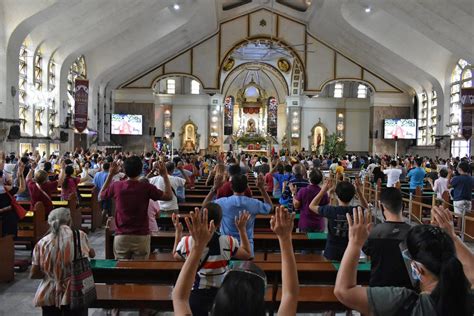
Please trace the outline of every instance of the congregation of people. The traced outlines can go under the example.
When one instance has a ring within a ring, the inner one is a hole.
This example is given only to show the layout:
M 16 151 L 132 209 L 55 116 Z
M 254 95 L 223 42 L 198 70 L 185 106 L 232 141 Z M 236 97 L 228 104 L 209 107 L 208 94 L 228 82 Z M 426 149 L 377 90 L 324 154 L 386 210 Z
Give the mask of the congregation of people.
M 173 289 L 172 300 L 175 315 L 266 315 L 265 294 L 267 283 L 266 274 L 252 260 L 257 254 L 255 243 L 255 223 L 258 216 L 271 214 L 267 228 L 277 236 L 281 258 L 281 299 L 278 309 L 278 315 L 296 315 L 300 288 L 296 253 L 303 255 L 319 252 L 314 249 L 293 249 L 292 236 L 297 233 L 328 233 L 323 253 L 325 259 L 340 263 L 333 293 L 346 308 L 370 315 L 473 315 L 474 254 L 458 235 L 462 227 L 462 219 L 472 208 L 473 176 L 474 159 L 382 155 L 364 156 L 348 154 L 337 157 L 301 152 L 284 152 L 270 156 L 255 156 L 230 152 L 212 155 L 143 153 L 88 151 L 78 149 L 72 152 L 47 156 L 43 153 L 2 153 L 0 157 L 0 215 L 2 236 L 17 235 L 22 218 L 15 211 L 16 202 L 29 201 L 32 211 L 38 202 L 43 204 L 49 232 L 33 246 L 30 276 L 42 280 L 32 304 L 42 308 L 43 315 L 85 315 L 88 309 L 76 310 L 71 308 L 70 282 L 77 238 L 82 256 L 93 259 L 96 251 L 91 246 L 86 232 L 72 229 L 70 209 L 64 207 L 54 208 L 53 196 L 58 193 L 61 200 L 68 201 L 83 186 L 92 186 L 97 190 L 103 225 L 113 231 L 113 255 L 116 260 L 153 260 L 153 254 L 169 251 L 175 259 L 184 262 Z M 430 223 L 420 224 L 408 223 L 405 217 L 404 199 L 417 196 L 428 190 L 433 191 L 439 201 L 452 202 L 453 207 L 432 206 Z M 179 210 L 187 197 L 201 182 L 209 188 L 199 206 L 189 213 Z M 151 239 L 164 231 L 173 231 L 175 238 L 169 249 L 153 249 Z M 370 262 L 370 280 L 363 287 L 357 278 L 357 267 L 361 259 Z M 365 183 L 382 188 L 376 205 L 369 204 L 364 193 Z M 172 227 L 159 226 L 156 219 L 162 216 L 171 218 Z M 380 210 L 381 218 L 377 218 L 374 208 Z

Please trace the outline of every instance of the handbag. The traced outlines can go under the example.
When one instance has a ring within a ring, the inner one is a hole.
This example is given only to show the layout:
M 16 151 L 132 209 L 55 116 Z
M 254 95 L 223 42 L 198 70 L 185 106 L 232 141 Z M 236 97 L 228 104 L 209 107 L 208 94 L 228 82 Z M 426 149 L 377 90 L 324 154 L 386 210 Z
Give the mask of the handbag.
M 17 202 L 15 197 L 11 195 L 7 190 L 6 192 L 9 197 L 11 201 L 11 206 L 15 211 L 20 220 L 24 218 L 26 215 L 27 211 Z
M 95 284 L 90 264 L 88 258 L 82 256 L 80 236 L 80 232 L 77 230 L 73 230 L 74 248 L 74 259 L 72 262 L 72 269 L 70 285 L 71 302 L 70 306 L 71 310 L 76 310 L 88 308 L 96 300 L 97 296 Z

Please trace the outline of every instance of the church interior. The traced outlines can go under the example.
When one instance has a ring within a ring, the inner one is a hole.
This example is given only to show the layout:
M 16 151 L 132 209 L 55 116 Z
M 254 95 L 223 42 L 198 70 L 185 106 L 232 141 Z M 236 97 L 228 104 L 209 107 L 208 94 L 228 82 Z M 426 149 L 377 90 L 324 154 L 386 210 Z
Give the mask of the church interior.
M 474 98 L 474 1 L 467 0 L 89 0 L 0 0 L 0 153 L 18 155 L 32 153 L 47 157 L 83 152 L 117 155 L 160 153 L 185 157 L 208 157 L 228 153 L 249 157 L 279 157 L 306 153 L 316 159 L 330 157 L 331 149 L 340 144 L 349 157 L 413 157 L 448 158 L 473 156 L 472 135 L 472 106 Z M 13 280 L 0 285 L 0 315 L 38 315 L 42 311 L 31 304 L 38 282 L 17 271 Z M 88 234 L 99 259 L 107 258 L 103 227 Z M 199 185 L 203 184 L 202 200 L 215 187 L 209 186 L 201 173 L 196 183 L 197 193 L 187 189 L 186 194 L 199 195 Z M 31 258 L 32 250 L 14 247 L 16 256 Z M 90 309 L 89 315 L 109 315 L 112 308 Z M 258 191 L 258 175 L 250 172 L 248 183 Z M 380 196 L 376 183 L 366 186 L 374 191 L 375 204 Z M 120 315 L 147 315 L 140 308 L 140 312 L 120 311 Z M 83 201 L 77 201 L 77 208 L 86 207 Z M 298 315 L 314 315 L 306 311 L 298 311 Z

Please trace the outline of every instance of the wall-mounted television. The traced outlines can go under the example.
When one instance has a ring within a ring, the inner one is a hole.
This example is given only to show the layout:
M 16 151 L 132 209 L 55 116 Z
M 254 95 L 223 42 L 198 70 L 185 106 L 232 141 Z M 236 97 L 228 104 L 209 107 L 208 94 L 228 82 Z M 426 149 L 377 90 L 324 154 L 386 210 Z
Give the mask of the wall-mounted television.
M 416 119 L 384 119 L 384 139 L 394 139 L 396 135 L 400 139 L 416 139 L 417 131 L 417 124 Z
M 121 114 L 112 114 L 111 121 L 111 134 L 116 135 L 142 135 L 143 115 Z

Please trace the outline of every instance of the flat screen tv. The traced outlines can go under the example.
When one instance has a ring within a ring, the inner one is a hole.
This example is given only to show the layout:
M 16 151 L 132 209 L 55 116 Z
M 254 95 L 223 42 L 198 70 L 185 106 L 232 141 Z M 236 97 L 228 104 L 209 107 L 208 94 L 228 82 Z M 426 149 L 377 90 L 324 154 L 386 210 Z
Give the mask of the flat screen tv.
M 116 135 L 142 135 L 142 131 L 143 119 L 142 115 L 122 114 L 112 114 L 111 123 L 111 134 Z
M 384 139 L 394 139 L 396 135 L 400 139 L 416 139 L 417 128 L 417 124 L 416 119 L 384 119 Z

